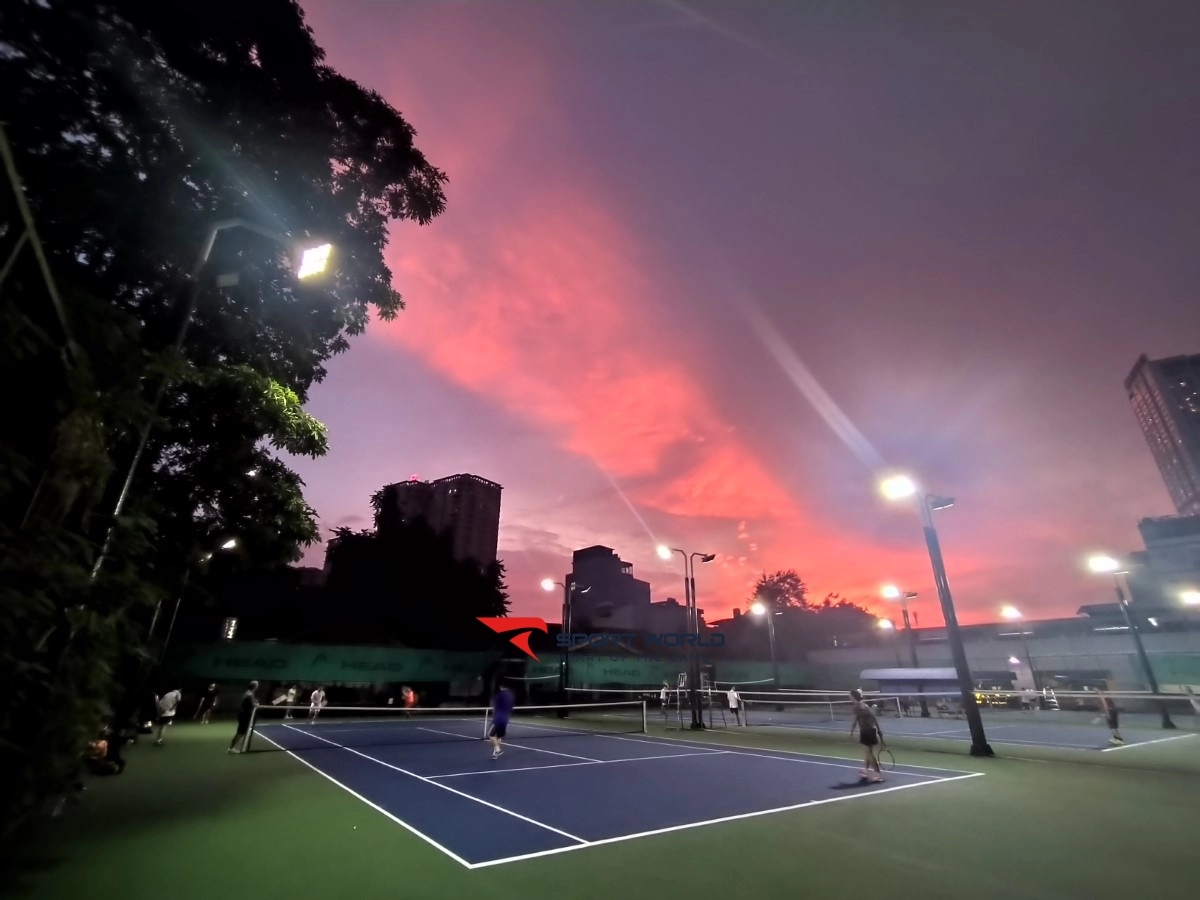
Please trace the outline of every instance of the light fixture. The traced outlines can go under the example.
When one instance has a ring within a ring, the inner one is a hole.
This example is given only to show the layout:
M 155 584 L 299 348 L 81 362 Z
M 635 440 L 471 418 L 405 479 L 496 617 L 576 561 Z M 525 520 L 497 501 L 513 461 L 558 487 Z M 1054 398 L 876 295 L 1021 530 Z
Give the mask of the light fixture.
M 221 549 L 225 550 L 229 550 L 234 548 L 237 546 L 238 542 L 236 538 L 230 538 L 221 544 Z
M 1014 656 L 1010 656 L 1008 659 L 1009 664 L 1014 665 L 1019 665 L 1020 661 Z
M 323 273 L 327 267 L 332 251 L 332 244 L 327 243 L 307 248 L 303 250 L 300 263 L 296 275 L 298 279 L 304 279 Z
M 1180 595 L 1181 599 L 1184 604 L 1193 606 L 1200 605 L 1200 590 L 1185 590 Z
M 757 601 L 751 605 L 751 612 L 755 615 L 764 615 L 767 608 L 765 604 L 760 601 Z
M 1015 606 L 1007 605 L 1001 608 L 1002 617 L 1009 620 L 1017 620 L 1022 618 L 1022 614 Z
M 880 618 L 878 621 L 878 626 L 881 630 L 888 631 L 894 629 L 894 623 L 890 619 Z
M 553 579 L 549 578 L 545 578 L 541 580 L 540 585 L 543 590 L 548 592 L 553 591 L 556 585 Z
M 883 597 L 887 599 L 898 599 L 901 595 L 901 591 L 896 585 L 887 585 L 883 587 L 881 592 Z
M 665 560 L 670 560 L 672 551 L 666 544 L 659 544 L 656 551 L 659 558 Z
M 910 497 L 917 493 L 917 485 L 910 476 L 900 474 L 886 477 L 880 480 L 879 487 L 883 496 L 889 500 L 898 500 Z
M 1088 567 L 1092 572 L 1100 574 L 1121 574 L 1127 571 L 1120 561 L 1110 556 L 1100 554 L 1091 556 L 1088 560 Z

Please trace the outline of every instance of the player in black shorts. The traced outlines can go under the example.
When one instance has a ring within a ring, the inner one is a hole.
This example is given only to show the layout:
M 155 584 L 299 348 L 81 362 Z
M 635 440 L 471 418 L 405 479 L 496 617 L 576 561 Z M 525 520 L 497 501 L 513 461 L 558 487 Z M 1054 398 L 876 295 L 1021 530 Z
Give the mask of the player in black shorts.
M 856 728 L 859 732 L 859 741 L 864 751 L 864 768 L 860 774 L 863 779 L 872 783 L 881 783 L 883 779 L 876 749 L 881 743 L 882 733 L 874 713 L 863 700 L 862 691 L 856 688 L 849 693 L 853 702 L 853 721 L 850 733 L 852 737 Z
M 1120 745 L 1125 743 L 1119 731 L 1119 715 L 1114 702 L 1099 688 L 1096 691 L 1102 713 L 1108 728 L 1112 731 L 1111 744 Z

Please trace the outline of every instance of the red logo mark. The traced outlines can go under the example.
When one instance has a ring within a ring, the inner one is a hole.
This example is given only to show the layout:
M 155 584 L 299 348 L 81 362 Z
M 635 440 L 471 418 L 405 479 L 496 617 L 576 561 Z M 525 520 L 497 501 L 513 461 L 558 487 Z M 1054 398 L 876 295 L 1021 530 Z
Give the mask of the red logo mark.
M 530 648 L 529 641 L 533 630 L 538 630 L 548 634 L 548 628 L 546 623 L 543 619 L 535 617 L 477 617 L 479 621 L 498 634 L 503 634 L 509 632 L 521 632 L 510 638 L 510 642 L 536 661 L 540 661 Z

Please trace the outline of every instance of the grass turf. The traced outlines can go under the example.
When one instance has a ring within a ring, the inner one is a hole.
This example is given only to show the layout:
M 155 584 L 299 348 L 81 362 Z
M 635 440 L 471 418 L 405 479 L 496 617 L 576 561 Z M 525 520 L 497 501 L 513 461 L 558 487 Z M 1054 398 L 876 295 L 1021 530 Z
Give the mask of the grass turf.
M 128 770 L 121 777 L 91 780 L 83 801 L 58 820 L 46 841 L 53 860 L 25 878 L 19 894 L 33 899 L 102 896 L 183 900 L 239 895 L 265 900 L 321 896 L 472 898 L 638 898 L 823 897 L 1019 898 L 1195 897 L 1191 866 L 1200 775 L 1152 770 L 1153 763 L 1118 757 L 1161 751 L 1181 755 L 1170 743 L 1123 754 L 1087 754 L 1088 763 L 975 758 L 900 750 L 901 763 L 985 772 L 984 777 L 699 828 L 470 871 L 281 752 L 226 756 L 230 726 L 173 726 L 165 748 L 143 743 L 130 749 Z M 713 732 L 701 740 L 851 757 L 853 748 L 787 733 Z

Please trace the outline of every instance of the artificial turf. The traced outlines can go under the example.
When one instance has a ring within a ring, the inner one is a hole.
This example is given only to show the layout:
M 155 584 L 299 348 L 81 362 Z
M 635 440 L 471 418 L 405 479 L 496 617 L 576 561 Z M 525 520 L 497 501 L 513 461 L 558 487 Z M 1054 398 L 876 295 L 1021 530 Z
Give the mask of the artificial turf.
M 207 900 L 216 897 L 293 900 L 300 897 L 541 898 L 787 897 L 1022 898 L 1195 897 L 1194 856 L 1200 811 L 1200 764 L 1186 771 L 1200 752 L 1200 738 L 1113 754 L 1088 753 L 1060 759 L 981 759 L 912 749 L 898 751 L 903 763 L 984 772 L 986 777 L 685 830 L 476 870 L 463 867 L 282 752 L 227 756 L 228 724 L 174 726 L 164 748 L 145 742 L 129 749 L 124 775 L 89 781 L 86 793 L 43 835 L 44 864 L 24 876 L 18 892 L 25 897 Z M 790 732 L 745 730 L 707 734 L 699 740 L 852 757 L 851 747 Z M 630 802 L 637 802 L 637 783 L 630 783 Z

